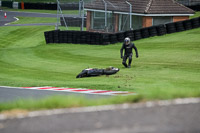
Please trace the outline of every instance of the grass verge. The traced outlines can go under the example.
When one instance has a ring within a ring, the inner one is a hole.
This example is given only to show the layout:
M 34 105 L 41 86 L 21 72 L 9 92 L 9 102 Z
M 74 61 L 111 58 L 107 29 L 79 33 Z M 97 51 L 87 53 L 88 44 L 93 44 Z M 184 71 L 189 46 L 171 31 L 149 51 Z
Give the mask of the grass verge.
M 70 96 L 65 96 L 60 95 L 56 96 L 53 96 L 43 99 L 36 100 L 32 99 L 20 100 L 13 102 L 4 103 L 0 103 L 0 112 L 2 112 L 6 110 L 20 109 L 21 110 L 41 110 L 46 109 L 65 108 L 80 107 L 89 106 L 108 105 L 111 104 L 120 104 L 125 102 L 128 103 L 134 103 L 142 100 L 142 97 L 138 95 L 132 96 L 119 96 L 101 99 L 96 99 L 90 100 L 84 97 Z
M 57 23 L 57 18 L 46 18 L 32 17 L 16 17 L 20 20 L 13 22 L 9 23 L 12 24 L 28 24 L 43 23 Z

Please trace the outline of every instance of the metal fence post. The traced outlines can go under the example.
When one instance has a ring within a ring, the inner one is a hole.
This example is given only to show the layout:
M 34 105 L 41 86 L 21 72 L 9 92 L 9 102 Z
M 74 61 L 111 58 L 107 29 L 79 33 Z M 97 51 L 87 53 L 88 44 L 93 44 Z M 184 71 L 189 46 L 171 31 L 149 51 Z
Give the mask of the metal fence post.
M 82 0 L 82 12 L 83 10 L 82 15 L 82 20 L 81 31 L 83 31 L 84 27 L 84 1 Z
M 130 7 L 129 13 L 130 17 L 130 30 L 132 30 L 132 5 L 128 2 L 126 0 L 126 2 Z
M 107 3 L 103 0 L 103 1 L 105 5 L 105 27 L 107 30 Z

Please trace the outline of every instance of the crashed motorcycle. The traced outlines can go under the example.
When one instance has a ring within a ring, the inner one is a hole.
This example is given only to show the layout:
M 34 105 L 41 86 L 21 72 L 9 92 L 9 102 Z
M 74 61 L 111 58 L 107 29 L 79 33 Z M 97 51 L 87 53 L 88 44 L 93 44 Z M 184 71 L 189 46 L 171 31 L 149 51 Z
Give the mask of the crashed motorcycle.
M 76 78 L 90 77 L 94 76 L 107 75 L 111 75 L 116 73 L 121 69 L 113 67 L 109 67 L 109 68 L 102 69 L 94 68 L 89 68 L 82 70 L 82 72 L 77 75 Z

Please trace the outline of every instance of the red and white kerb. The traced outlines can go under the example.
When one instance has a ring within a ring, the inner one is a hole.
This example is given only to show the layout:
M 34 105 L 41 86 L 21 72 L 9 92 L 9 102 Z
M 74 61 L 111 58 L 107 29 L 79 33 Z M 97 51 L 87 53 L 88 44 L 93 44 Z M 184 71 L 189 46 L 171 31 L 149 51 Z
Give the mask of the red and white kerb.
M 72 92 L 77 93 L 81 93 L 92 94 L 107 95 L 123 95 L 134 94 L 133 92 L 123 91 L 119 91 L 103 90 L 96 90 L 92 89 L 76 88 L 67 88 L 51 87 L 21 87 L 25 89 L 41 90 L 56 91 Z

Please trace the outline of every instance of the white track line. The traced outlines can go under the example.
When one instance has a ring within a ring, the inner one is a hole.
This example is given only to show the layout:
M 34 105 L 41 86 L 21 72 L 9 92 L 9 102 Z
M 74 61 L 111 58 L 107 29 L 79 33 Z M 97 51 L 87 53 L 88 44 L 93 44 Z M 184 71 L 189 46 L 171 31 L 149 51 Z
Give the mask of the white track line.
M 150 108 L 158 106 L 164 106 L 177 105 L 192 104 L 196 104 L 200 103 L 200 98 L 186 98 L 184 99 L 164 100 L 160 101 L 151 101 L 144 103 L 128 104 L 110 105 L 102 106 L 84 107 L 75 108 L 65 109 L 55 109 L 51 110 L 35 111 L 30 112 L 26 114 L 20 114 L 13 116 L 9 116 L 4 114 L 0 114 L 0 120 L 13 119 L 30 118 L 34 117 L 45 116 L 61 114 L 77 113 L 90 112 L 104 111 L 115 110 L 131 109 L 146 108 Z
M 19 20 L 17 17 L 16 17 L 12 17 L 17 20 L 13 21 L 15 22 Z M 9 24 L 13 22 L 11 22 L 9 23 L 3 24 L 6 26 L 7 25 L 11 25 Z

